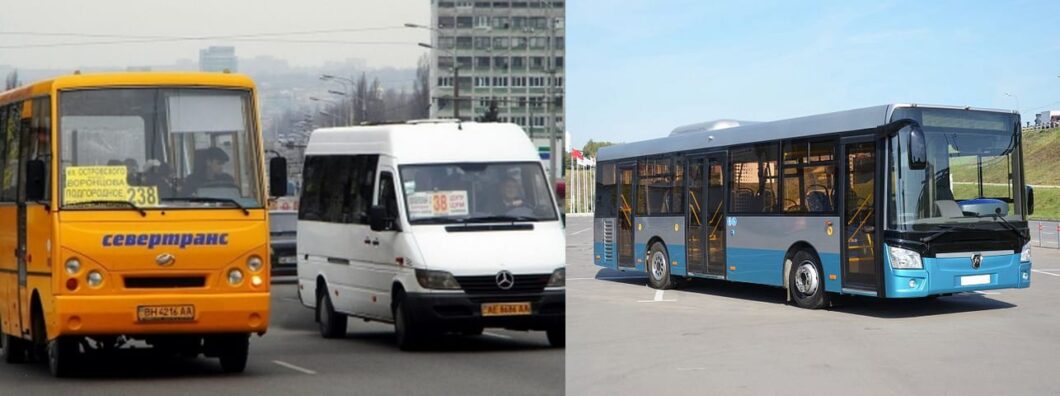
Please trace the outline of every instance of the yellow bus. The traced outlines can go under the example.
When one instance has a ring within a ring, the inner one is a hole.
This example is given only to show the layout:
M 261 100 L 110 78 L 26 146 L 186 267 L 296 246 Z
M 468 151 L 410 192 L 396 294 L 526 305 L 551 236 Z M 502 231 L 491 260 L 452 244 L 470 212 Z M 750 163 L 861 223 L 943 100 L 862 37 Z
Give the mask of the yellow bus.
M 264 335 L 269 321 L 269 235 L 263 147 L 257 116 L 254 83 L 246 76 L 223 73 L 104 73 L 63 76 L 0 93 L 0 253 L 0 317 L 3 358 L 10 363 L 47 360 L 53 376 L 69 375 L 83 359 L 133 343 L 144 343 L 174 355 L 218 357 L 224 372 L 244 371 L 251 334 Z M 269 162 L 271 195 L 282 195 L 286 186 L 286 162 L 280 157 Z

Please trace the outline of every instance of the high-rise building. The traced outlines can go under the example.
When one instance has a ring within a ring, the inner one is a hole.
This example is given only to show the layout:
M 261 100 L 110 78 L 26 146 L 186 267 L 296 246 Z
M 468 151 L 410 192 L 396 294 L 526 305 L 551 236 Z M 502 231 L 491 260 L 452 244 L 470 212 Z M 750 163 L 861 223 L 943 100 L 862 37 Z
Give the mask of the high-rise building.
M 474 120 L 485 115 L 495 102 L 499 121 L 516 123 L 524 128 L 539 146 L 548 146 L 551 133 L 555 133 L 562 149 L 564 117 L 564 104 L 565 2 L 547 0 L 493 1 L 431 0 L 432 23 L 430 85 L 432 99 L 431 118 L 454 118 L 458 112 L 461 119 Z
M 216 72 L 222 72 L 226 70 L 230 72 L 236 72 L 238 63 L 234 47 L 230 46 L 211 46 L 204 49 L 200 49 L 199 56 L 199 68 L 201 71 Z

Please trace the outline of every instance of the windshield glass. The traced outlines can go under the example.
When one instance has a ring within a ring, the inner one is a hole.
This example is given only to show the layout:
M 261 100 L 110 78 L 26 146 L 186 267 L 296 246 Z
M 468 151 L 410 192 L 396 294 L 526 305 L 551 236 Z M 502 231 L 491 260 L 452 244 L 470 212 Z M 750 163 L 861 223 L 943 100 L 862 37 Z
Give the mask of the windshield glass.
M 921 170 L 910 169 L 908 154 L 910 135 L 907 128 L 891 138 L 888 147 L 890 159 L 888 226 L 893 229 L 933 229 L 942 224 L 995 223 L 994 214 L 999 212 L 1008 221 L 1023 220 L 1022 209 L 1017 203 L 1017 193 L 1022 186 L 1019 181 L 1018 117 L 1012 114 L 963 110 L 904 108 L 895 110 L 893 120 L 910 119 L 918 122 L 924 131 L 928 166 Z
M 541 165 L 534 162 L 521 163 L 488 163 L 405 165 L 400 168 L 408 218 L 411 224 L 423 224 L 500 221 L 548 221 L 557 219 L 555 207 Z
M 60 93 L 60 186 L 62 206 L 75 208 L 128 207 L 125 201 L 140 207 L 261 207 L 256 137 L 249 90 L 185 88 L 122 88 L 68 91 Z

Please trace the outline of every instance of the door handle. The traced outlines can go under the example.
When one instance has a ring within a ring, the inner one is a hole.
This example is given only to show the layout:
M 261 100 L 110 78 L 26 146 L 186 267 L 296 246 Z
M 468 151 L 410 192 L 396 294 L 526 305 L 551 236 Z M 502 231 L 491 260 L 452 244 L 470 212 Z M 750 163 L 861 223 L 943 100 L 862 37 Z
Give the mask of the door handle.
M 371 244 L 371 241 L 369 237 L 366 237 L 363 242 L 367 245 L 367 244 Z
M 377 246 L 379 245 L 379 241 L 378 238 L 374 238 L 371 242 L 371 243 L 373 246 Z

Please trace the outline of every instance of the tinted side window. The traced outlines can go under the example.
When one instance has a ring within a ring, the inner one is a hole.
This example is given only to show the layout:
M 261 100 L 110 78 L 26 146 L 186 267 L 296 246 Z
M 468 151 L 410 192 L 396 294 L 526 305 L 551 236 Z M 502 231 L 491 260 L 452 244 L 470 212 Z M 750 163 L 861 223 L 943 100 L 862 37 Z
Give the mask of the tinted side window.
M 50 199 L 51 134 L 51 110 L 49 97 L 45 97 L 34 100 L 32 119 L 32 129 L 30 135 L 30 153 L 29 158 L 43 161 L 45 168 L 45 177 L 44 181 L 45 191 L 44 200 Z
M 347 194 L 347 200 L 344 205 L 344 212 L 349 223 L 362 224 L 368 224 L 367 218 L 368 210 L 372 203 L 373 194 L 375 190 L 374 185 L 378 159 L 378 155 L 359 155 L 352 158 L 349 175 L 349 182 L 345 187 Z
M 20 142 L 22 103 L 20 102 L 12 105 L 8 108 L 7 117 L 3 126 L 3 137 L 4 165 L 2 173 L 2 200 L 5 202 L 15 202 L 17 193 L 20 146 Z
M 595 216 L 603 218 L 616 217 L 616 188 L 615 163 L 603 163 L 598 166 L 596 178 L 596 197 Z
M 299 204 L 299 220 L 321 221 L 323 219 L 322 214 L 322 204 L 321 200 L 324 181 L 324 176 L 326 172 L 324 168 L 325 157 L 315 156 L 307 156 L 305 162 L 303 173 L 303 186 Z
M 782 207 L 784 212 L 793 213 L 834 213 L 834 184 L 836 168 L 835 157 L 835 141 L 816 141 L 798 140 L 785 142 L 783 148 L 783 200 Z
M 657 159 L 646 159 L 638 161 L 637 215 L 658 215 L 679 212 L 681 208 L 672 208 L 675 201 L 672 192 L 674 180 L 674 169 L 670 158 L 661 158 Z M 675 203 L 681 203 L 678 199 Z
M 397 219 L 399 215 L 399 213 L 392 172 L 382 172 L 380 176 L 379 197 L 378 204 L 383 206 L 385 208 L 388 218 Z
M 349 223 L 350 217 L 344 211 L 344 204 L 351 199 L 347 193 L 354 169 L 353 170 L 354 156 L 326 156 L 324 161 L 321 200 L 322 221 L 334 223 Z

